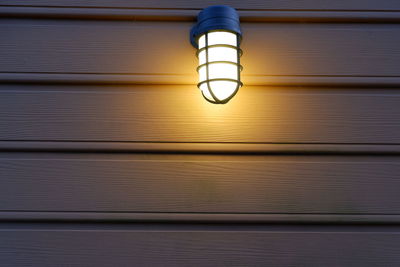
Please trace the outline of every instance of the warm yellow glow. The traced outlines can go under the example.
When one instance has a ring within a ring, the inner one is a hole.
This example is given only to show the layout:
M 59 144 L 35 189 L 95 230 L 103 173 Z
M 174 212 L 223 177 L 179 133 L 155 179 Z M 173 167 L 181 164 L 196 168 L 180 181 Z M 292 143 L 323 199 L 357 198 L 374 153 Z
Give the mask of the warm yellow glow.
M 230 32 L 224 31 L 216 31 L 214 32 L 209 32 L 208 35 L 208 45 L 224 44 L 228 45 L 237 46 L 237 41 L 236 34 Z M 199 38 L 199 49 L 205 47 L 205 34 Z
M 207 84 L 202 84 L 201 86 L 200 84 L 200 89 L 202 92 L 204 97 L 208 99 L 210 101 L 214 101 L 212 96 L 209 91 L 208 88 Z
M 236 80 L 238 79 L 238 75 L 237 66 L 232 64 L 226 63 L 210 63 L 208 67 L 209 71 L 209 79 L 232 79 Z M 199 82 L 205 81 L 207 79 L 206 74 L 206 66 L 202 66 L 199 70 Z
M 224 101 L 230 97 L 235 93 L 240 83 L 239 79 L 238 52 L 238 45 L 237 34 L 225 31 L 215 31 L 204 34 L 200 37 L 198 42 L 200 51 L 198 55 L 199 59 L 199 77 L 200 89 L 202 90 L 204 97 L 213 102 L 216 102 L 212 95 L 212 94 L 220 101 Z M 207 49 L 201 49 L 206 47 L 206 36 L 207 34 Z M 208 83 L 204 82 L 210 80 Z
M 227 99 L 229 97 L 235 92 L 237 86 L 237 82 L 225 81 L 211 81 L 210 83 L 210 87 L 216 97 L 221 100 Z M 209 91 L 208 87 L 209 86 L 205 83 L 200 86 L 200 87 L 205 97 L 210 100 L 214 100 L 213 99 Z
M 227 61 L 237 63 L 237 50 L 232 48 L 226 47 L 212 47 L 208 49 L 208 60 L 209 62 L 218 61 Z M 206 51 L 204 50 L 199 53 L 199 65 L 206 63 Z

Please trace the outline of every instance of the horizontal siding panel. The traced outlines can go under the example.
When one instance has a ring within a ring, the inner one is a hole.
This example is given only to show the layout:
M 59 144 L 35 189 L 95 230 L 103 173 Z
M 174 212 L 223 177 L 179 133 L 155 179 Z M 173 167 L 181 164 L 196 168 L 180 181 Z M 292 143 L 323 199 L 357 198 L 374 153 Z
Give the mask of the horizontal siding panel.
M 8 266 L 127 266 L 135 265 L 142 266 L 321 266 L 398 266 L 400 243 L 400 236 L 398 231 L 376 232 L 342 232 L 340 228 L 333 232 L 265 231 L 226 231 L 192 230 L 179 231 L 167 230 L 155 230 L 120 230 L 116 231 L 96 230 L 26 230 L 22 231 L 14 230 L 0 231 L 0 253 L 3 265 Z
M 23 20 L 3 19 L 0 32 L 4 38 L 0 42 L 1 72 L 70 73 L 90 73 L 186 75 L 195 83 L 196 79 L 195 69 L 197 62 L 194 49 L 188 41 L 188 35 L 192 22 L 109 21 L 51 20 Z M 260 23 L 242 23 L 244 35 L 243 46 L 244 54 L 242 60 L 244 67 L 243 76 L 299 75 L 362 76 L 400 76 L 400 48 L 397 44 L 400 40 L 400 24 L 328 24 Z
M 209 224 L 214 223 L 246 224 L 291 225 L 315 225 L 316 224 L 325 226 L 330 225 L 345 225 L 357 227 L 374 226 L 391 226 L 400 224 L 400 214 L 334 214 L 288 213 L 207 213 L 203 212 L 199 213 L 165 212 L 97 212 L 90 211 L 78 212 L 65 211 L 67 212 L 47 211 L 0 211 L 0 222 L 3 223 L 66 223 L 69 225 L 76 223 L 146 223 L 150 224 L 181 223 Z
M 203 99 L 196 86 L 90 86 L 34 85 L 4 85 L 0 85 L 0 140 L 63 141 L 100 141 L 197 142 L 318 143 L 378 143 L 383 144 L 400 143 L 400 120 L 399 92 L 395 89 L 371 88 L 362 90 L 355 88 L 323 88 L 243 87 L 235 98 L 227 105 L 212 105 Z
M 127 85 L 131 84 L 136 85 L 194 85 L 196 80 L 190 75 L 136 74 L 106 74 L 66 73 L 14 73 L 4 72 L 0 74 L 0 83 L 35 84 L 80 85 Z M 246 85 L 267 86 L 285 86 L 308 87 L 348 87 L 369 88 L 373 87 L 392 88 L 400 88 L 400 76 L 306 76 L 270 76 L 264 75 L 260 76 L 254 75 L 247 75 L 242 80 Z
M 159 155 L 111 154 L 107 155 L 79 154 L 12 154 L 2 153 L 0 160 L 0 175 L 2 182 L 0 189 L 0 210 L 18 212 L 38 211 L 79 212 L 156 212 L 249 213 L 272 213 L 287 214 L 291 213 L 330 214 L 398 214 L 400 207 L 399 193 L 400 183 L 398 176 L 400 169 L 400 157 L 358 156 L 325 157 L 309 156 L 245 156 L 211 155 Z
M 386 0 L 382 1 L 376 0 L 363 1 L 361 4 L 359 0 L 338 1 L 320 0 L 305 0 L 301 1 L 279 0 L 272 0 L 268 1 L 258 0 L 249 0 L 245 1 L 235 0 L 223 0 L 219 1 L 209 0 L 193 0 L 189 1 L 181 0 L 166 0 L 162 1 L 156 0 L 149 0 L 145 1 L 141 0 L 69 0 L 35 0 L 34 2 L 25 0 L 3 0 L 0 5 L 47 6 L 90 7 L 116 7 L 139 8 L 192 8 L 201 9 L 210 5 L 219 5 L 223 4 L 232 6 L 236 8 L 243 9 L 287 9 L 302 10 L 306 9 L 310 10 L 400 10 L 400 3 L 395 0 Z
M 106 8 L 62 7 L 42 7 L 20 6 L 4 6 L 0 5 L 0 17 L 15 18 L 45 18 L 58 19 L 117 20 L 140 21 L 188 21 L 193 22 L 200 11 L 196 9 L 166 9 L 132 8 Z M 329 22 L 364 23 L 398 23 L 400 20 L 400 12 L 396 11 L 368 11 L 364 10 L 348 11 L 338 11 L 296 10 L 238 10 L 241 22 L 310 22 L 325 23 Z
M 0 151 L 15 152 L 64 152 L 109 153 L 154 153 L 158 154 L 162 153 L 179 154 L 203 154 L 222 155 L 226 154 L 235 155 L 361 155 L 400 155 L 400 144 L 319 144 L 305 143 L 301 144 L 259 143 L 196 143 L 174 142 L 100 142 L 87 141 L 83 142 L 55 141 L 0 141 Z

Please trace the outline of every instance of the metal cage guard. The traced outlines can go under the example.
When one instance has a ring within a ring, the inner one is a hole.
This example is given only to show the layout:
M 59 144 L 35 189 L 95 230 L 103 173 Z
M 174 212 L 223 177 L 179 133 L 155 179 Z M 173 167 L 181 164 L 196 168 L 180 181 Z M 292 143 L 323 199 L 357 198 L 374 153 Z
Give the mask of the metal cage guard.
M 240 74 L 242 67 L 240 64 L 240 56 L 242 55 L 242 51 L 240 48 L 240 44 L 242 37 L 240 26 L 239 17 L 235 9 L 228 6 L 219 5 L 217 6 L 211 6 L 201 11 L 198 16 L 196 25 L 191 29 L 190 38 L 191 43 L 195 48 L 199 47 L 198 43 L 200 36 L 205 35 L 205 46 L 198 50 L 196 54 L 198 58 L 201 52 L 205 51 L 205 62 L 197 67 L 198 73 L 201 68 L 205 67 L 206 71 L 206 79 L 198 83 L 197 87 L 201 90 L 200 86 L 206 83 L 208 92 L 212 97 L 214 101 L 212 101 L 205 96 L 203 90 L 202 93 L 204 98 L 208 101 L 215 104 L 224 104 L 234 97 L 242 84 L 240 80 Z M 237 69 L 237 79 L 218 78 L 210 79 L 209 66 L 213 64 L 217 64 L 220 63 L 236 65 Z M 236 62 L 226 61 L 209 61 L 209 49 L 214 48 L 215 47 L 224 47 L 234 49 L 236 50 Z M 216 96 L 211 88 L 210 82 L 214 81 L 227 81 L 236 83 L 236 88 L 229 97 L 221 100 Z M 221 31 L 230 32 L 236 35 L 236 46 L 224 44 L 215 44 L 209 45 L 208 34 L 217 31 Z

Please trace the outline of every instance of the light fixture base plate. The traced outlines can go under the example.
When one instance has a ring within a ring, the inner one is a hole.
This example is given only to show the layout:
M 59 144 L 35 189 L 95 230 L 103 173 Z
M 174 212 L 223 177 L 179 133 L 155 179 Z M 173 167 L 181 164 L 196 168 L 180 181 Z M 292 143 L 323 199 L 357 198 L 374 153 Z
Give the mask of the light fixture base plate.
M 209 31 L 214 30 L 225 30 L 239 34 L 240 36 L 242 35 L 240 27 L 239 15 L 235 9 L 231 7 L 223 5 L 214 5 L 216 6 L 211 6 L 204 9 L 200 12 L 197 18 L 197 24 L 193 26 L 190 32 L 190 41 L 192 45 L 196 48 L 198 48 L 197 40 L 199 36 Z

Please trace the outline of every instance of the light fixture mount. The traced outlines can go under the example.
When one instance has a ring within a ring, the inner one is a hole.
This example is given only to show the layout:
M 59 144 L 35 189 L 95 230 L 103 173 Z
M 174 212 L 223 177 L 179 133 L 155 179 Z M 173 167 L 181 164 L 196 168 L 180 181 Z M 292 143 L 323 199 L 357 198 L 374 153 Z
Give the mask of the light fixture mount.
M 216 6 L 211 6 L 204 9 L 198 14 L 197 19 L 197 24 L 192 27 L 190 34 L 190 40 L 192 45 L 196 48 L 198 48 L 198 44 L 196 38 L 201 35 L 208 31 L 217 30 L 226 30 L 237 34 L 241 37 L 242 35 L 240 27 L 240 23 L 239 16 L 236 10 L 230 6 L 220 5 L 214 5 Z
M 197 55 L 199 59 L 199 65 L 197 69 L 199 76 L 199 81 L 198 86 L 206 100 L 215 104 L 225 104 L 234 96 L 242 85 L 240 78 L 240 74 L 242 67 L 240 64 L 240 57 L 242 54 L 240 47 L 242 36 L 238 14 L 234 8 L 222 5 L 208 7 L 202 10 L 197 17 L 197 24 L 190 30 L 190 42 L 197 50 Z

